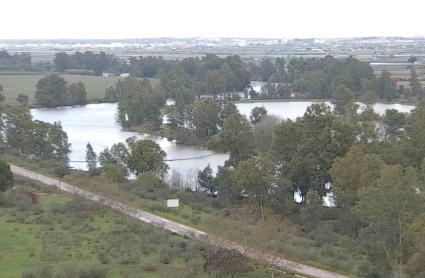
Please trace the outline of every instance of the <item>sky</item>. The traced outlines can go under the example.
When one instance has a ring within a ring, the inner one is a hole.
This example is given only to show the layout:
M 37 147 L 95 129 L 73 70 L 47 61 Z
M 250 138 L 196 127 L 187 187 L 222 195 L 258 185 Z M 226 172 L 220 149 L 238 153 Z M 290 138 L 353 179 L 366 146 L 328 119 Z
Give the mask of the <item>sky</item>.
M 168 37 L 242 37 L 265 38 L 304 38 L 309 37 L 326 38 L 372 36 L 425 36 L 425 1 L 420 0 L 246 0 L 77 0 L 5 0 L 0 6 L 2 11 L 0 15 L 0 39 L 55 39 L 62 38 L 85 39 L 114 39 Z

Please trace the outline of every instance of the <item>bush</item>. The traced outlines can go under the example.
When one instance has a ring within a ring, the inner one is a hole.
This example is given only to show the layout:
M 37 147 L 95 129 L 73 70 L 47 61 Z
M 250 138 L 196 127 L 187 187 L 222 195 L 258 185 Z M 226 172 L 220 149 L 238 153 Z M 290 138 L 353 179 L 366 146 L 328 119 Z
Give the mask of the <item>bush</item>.
M 150 263 L 147 264 L 143 266 L 143 270 L 147 272 L 153 272 L 157 270 L 158 268 L 158 266 L 154 264 Z
M 37 271 L 37 276 L 41 278 L 51 278 L 52 276 L 52 267 L 48 265 L 43 265 L 45 266 L 41 266 Z
M 74 264 L 68 263 L 64 263 L 66 264 L 63 264 L 59 272 L 54 275 L 54 278 L 75 278 L 77 275 L 77 268 Z
M 108 270 L 107 272 L 107 267 L 97 264 L 96 264 L 82 268 L 78 270 L 78 277 L 81 278 L 102 278 L 106 277 Z
M 169 264 L 171 261 L 171 257 L 170 252 L 171 252 L 170 248 L 164 248 L 162 249 L 161 249 L 159 253 L 160 262 L 164 264 Z
M 34 272 L 30 271 L 26 271 L 21 274 L 21 278 L 37 278 L 37 276 Z
M 12 173 L 10 169 L 10 165 L 5 162 L 6 161 L 0 160 L 0 191 L 5 191 L 9 188 L 13 186 L 14 182 L 13 174 Z

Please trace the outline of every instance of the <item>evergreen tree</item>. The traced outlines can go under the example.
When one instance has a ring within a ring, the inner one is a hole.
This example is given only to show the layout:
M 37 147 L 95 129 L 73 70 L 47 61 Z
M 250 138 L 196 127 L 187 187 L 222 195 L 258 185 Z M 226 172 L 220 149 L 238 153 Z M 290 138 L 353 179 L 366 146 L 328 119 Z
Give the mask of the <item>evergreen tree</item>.
M 97 164 L 97 155 L 94 151 L 90 143 L 87 143 L 86 150 L 86 160 L 89 174 L 92 176 L 96 175 L 98 173 Z

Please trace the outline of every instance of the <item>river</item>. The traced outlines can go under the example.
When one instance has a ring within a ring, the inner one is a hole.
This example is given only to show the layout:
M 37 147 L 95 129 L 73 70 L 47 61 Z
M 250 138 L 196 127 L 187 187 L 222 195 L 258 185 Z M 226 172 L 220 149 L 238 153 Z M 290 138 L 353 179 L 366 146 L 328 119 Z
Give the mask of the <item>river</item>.
M 170 141 L 164 138 L 124 131 L 116 120 L 117 104 L 109 103 L 101 104 L 90 104 L 83 106 L 32 109 L 31 113 L 34 119 L 51 123 L 56 121 L 62 123 L 63 129 L 67 132 L 71 145 L 70 166 L 77 169 L 85 169 L 86 165 L 77 161 L 85 161 L 86 145 L 89 141 L 95 152 L 99 154 L 104 148 L 112 146 L 115 143 L 124 142 L 126 138 L 133 136 L 151 139 L 158 143 L 163 150 L 167 153 L 167 160 L 197 157 L 209 155 L 207 157 L 185 160 L 167 162 L 170 168 L 169 177 L 174 173 L 179 173 L 186 184 L 192 184 L 196 179 L 198 170 L 202 169 L 210 165 L 214 171 L 228 159 L 228 154 L 217 153 L 194 146 L 177 145 L 174 141 Z M 236 104 L 240 112 L 248 118 L 253 107 L 260 106 L 264 106 L 267 110 L 269 114 L 273 114 L 283 119 L 290 119 L 294 120 L 303 115 L 307 107 L 314 103 L 310 101 L 277 101 L 275 102 L 261 102 L 239 103 Z M 409 112 L 414 106 L 395 104 L 381 104 L 377 103 L 373 107 L 379 114 L 383 114 L 386 109 L 393 108 L 403 112 Z M 364 104 L 360 109 L 364 109 Z

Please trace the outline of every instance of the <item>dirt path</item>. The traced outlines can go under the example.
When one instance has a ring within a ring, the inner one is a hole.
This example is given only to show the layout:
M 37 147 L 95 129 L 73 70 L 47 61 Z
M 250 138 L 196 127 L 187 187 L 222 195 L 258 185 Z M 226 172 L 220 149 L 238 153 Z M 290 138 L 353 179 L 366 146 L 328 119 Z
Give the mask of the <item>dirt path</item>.
M 345 276 L 288 260 L 250 248 L 246 248 L 240 244 L 214 236 L 214 235 L 189 227 L 142 210 L 131 207 L 94 193 L 83 190 L 75 186 L 65 183 L 53 178 L 13 165 L 11 165 L 11 169 L 14 174 L 18 175 L 50 185 L 55 186 L 65 192 L 78 195 L 96 202 L 103 204 L 137 219 L 163 228 L 175 233 L 204 241 L 216 246 L 229 249 L 236 249 L 247 257 L 256 260 L 266 262 L 278 268 L 283 269 L 312 277 L 327 278 L 349 278 Z

